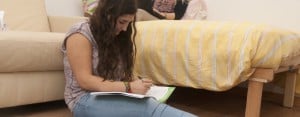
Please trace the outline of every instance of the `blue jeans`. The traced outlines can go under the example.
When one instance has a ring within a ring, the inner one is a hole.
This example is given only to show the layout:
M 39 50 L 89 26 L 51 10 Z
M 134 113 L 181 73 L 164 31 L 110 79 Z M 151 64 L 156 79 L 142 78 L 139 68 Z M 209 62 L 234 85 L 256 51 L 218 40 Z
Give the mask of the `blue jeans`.
M 75 106 L 73 110 L 73 113 L 74 117 L 196 117 L 196 116 L 181 110 L 174 108 L 163 103 L 159 103 L 159 102 L 152 98 L 146 98 L 140 99 L 117 95 L 111 95 L 95 96 L 88 94 L 86 94 L 81 98 Z

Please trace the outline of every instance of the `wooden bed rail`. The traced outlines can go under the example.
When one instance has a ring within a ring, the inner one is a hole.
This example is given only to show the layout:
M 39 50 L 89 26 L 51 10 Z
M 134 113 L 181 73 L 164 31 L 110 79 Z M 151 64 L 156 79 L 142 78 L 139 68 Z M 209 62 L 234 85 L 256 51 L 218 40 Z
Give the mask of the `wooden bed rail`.
M 261 105 L 261 101 L 264 83 L 267 83 L 272 81 L 275 73 L 286 72 L 287 72 L 287 75 L 285 84 L 285 88 L 283 106 L 285 107 L 289 107 L 289 108 L 293 107 L 295 93 L 295 89 L 297 72 L 299 68 L 299 65 L 292 67 L 283 67 L 276 71 L 273 71 L 273 69 L 256 69 L 256 70 L 252 75 L 249 80 L 248 86 L 247 99 L 246 106 L 245 117 L 259 117 L 260 115 Z

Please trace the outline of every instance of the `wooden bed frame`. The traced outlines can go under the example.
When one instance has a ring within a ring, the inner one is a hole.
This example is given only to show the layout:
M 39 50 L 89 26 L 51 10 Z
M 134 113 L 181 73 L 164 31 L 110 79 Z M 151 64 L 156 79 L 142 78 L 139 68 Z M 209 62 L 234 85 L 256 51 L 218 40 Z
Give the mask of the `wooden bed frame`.
M 283 106 L 289 108 L 293 107 L 294 101 L 295 91 L 296 79 L 298 70 L 300 66 L 298 64 L 297 66 L 287 67 L 280 67 L 277 71 L 273 71 L 273 69 L 267 69 L 257 68 L 255 72 L 252 75 L 249 80 L 246 106 L 245 117 L 259 117 L 260 115 L 261 105 L 261 101 L 264 83 L 267 83 L 272 81 L 274 77 L 274 74 L 284 72 L 286 72 L 287 78 L 286 76 L 284 96 L 283 105 Z

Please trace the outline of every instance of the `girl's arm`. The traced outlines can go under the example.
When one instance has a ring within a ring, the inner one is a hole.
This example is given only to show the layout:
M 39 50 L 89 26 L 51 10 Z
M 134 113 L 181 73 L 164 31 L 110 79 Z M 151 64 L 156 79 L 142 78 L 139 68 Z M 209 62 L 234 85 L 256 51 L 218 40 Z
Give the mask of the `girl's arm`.
M 80 87 L 86 90 L 91 91 L 119 91 L 123 92 L 127 89 L 126 88 L 123 82 L 119 81 L 111 81 L 107 80 L 103 81 L 103 78 L 92 74 L 92 46 L 91 44 L 86 37 L 81 34 L 77 33 L 72 35 L 68 38 L 66 45 L 67 49 L 67 56 L 70 63 L 71 68 Z M 145 94 L 148 89 L 152 84 L 152 82 L 142 82 L 139 80 L 135 80 L 131 82 L 130 81 L 131 88 L 133 93 L 144 94 Z
M 164 17 L 164 19 L 170 20 L 174 20 L 175 18 L 175 13 L 169 13 L 161 12 L 158 10 L 154 8 L 153 7 L 153 11 L 159 14 Z

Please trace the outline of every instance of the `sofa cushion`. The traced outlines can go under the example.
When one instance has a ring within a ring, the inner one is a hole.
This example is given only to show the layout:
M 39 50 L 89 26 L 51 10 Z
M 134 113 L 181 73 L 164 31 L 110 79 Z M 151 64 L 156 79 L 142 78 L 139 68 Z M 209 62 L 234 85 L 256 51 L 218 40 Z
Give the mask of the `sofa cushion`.
M 49 32 L 50 28 L 49 27 L 46 10 L 45 7 L 45 1 L 43 0 L 0 0 L 0 10 L 3 10 L 5 13 L 4 19 L 7 25 L 8 30 L 17 30 L 30 31 L 34 31 Z
M 38 32 L 14 32 L 10 31 L 8 32 L 0 32 L 0 72 L 9 72 L 32 71 L 47 71 L 63 70 L 63 65 L 62 61 L 63 59 L 62 54 L 60 50 L 62 42 L 66 34 L 62 33 Z
M 6 107 L 10 107 L 20 105 L 31 104 L 35 103 L 51 101 L 58 100 L 62 100 L 63 98 L 64 87 L 65 85 L 64 75 L 63 71 L 50 71 L 46 72 L 27 72 L 5 73 L 0 73 L 0 108 Z
M 87 17 L 71 16 L 73 17 L 67 16 L 48 16 L 48 18 L 50 26 L 51 32 L 57 32 L 64 33 L 68 31 L 70 30 L 68 29 L 70 29 L 72 25 L 76 24 L 76 23 L 88 20 L 88 18 Z

